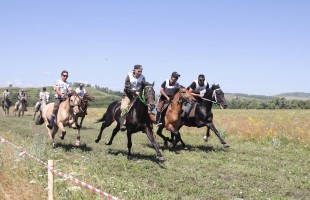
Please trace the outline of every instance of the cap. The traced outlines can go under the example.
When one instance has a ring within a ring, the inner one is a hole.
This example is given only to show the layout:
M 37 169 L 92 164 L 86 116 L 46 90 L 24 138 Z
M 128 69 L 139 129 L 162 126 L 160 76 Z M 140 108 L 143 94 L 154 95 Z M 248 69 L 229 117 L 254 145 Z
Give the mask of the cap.
M 46 91 L 46 87 L 43 87 L 43 91 Z
M 142 65 L 135 65 L 134 68 L 134 70 L 138 70 L 137 69 L 143 70 L 143 69 Z
M 173 72 L 171 75 L 171 77 L 177 78 L 181 77 L 179 76 L 181 75 L 176 72 Z

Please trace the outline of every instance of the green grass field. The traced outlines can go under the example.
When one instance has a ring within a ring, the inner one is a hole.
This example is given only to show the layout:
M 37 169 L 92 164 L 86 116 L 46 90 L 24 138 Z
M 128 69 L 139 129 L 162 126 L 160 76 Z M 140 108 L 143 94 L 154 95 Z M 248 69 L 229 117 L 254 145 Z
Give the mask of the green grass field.
M 28 157 L 19 157 L 20 151 L 26 151 L 45 162 L 50 159 L 55 160 L 55 168 L 65 173 L 75 177 L 121 199 L 148 199 L 152 200 L 165 199 L 199 200 L 210 199 L 310 199 L 310 129 L 310 110 L 214 110 L 215 124 L 226 141 L 231 146 L 228 150 L 223 148 L 216 136 L 212 132 L 209 142 L 205 143 L 203 139 L 206 128 L 199 129 L 183 127 L 181 131 L 182 137 L 188 148 L 183 150 L 179 144 L 176 150 L 171 150 L 163 145 L 161 138 L 157 137 L 159 143 L 166 161 L 160 163 L 156 158 L 155 151 L 144 133 L 140 132 L 133 135 L 133 155 L 131 160 L 127 160 L 127 141 L 126 134 L 121 132 L 117 135 L 112 146 L 105 146 L 115 124 L 105 130 L 102 139 L 98 144 L 94 142 L 99 132 L 101 123 L 93 123 L 102 116 L 104 109 L 89 108 L 88 115 L 83 122 L 85 127 L 81 131 L 81 147 L 75 147 L 75 130 L 67 128 L 67 135 L 63 141 L 56 137 L 57 148 L 53 149 L 43 126 L 34 125 L 31 111 L 22 118 L 6 117 L 0 112 L 0 136 L 24 149 L 17 149 L 7 143 L 0 142 L 0 199 L 47 199 L 47 170 L 43 165 Z M 81 199 L 85 200 L 102 199 L 107 199 L 82 186 L 55 175 L 55 194 L 54 199 Z M 167 131 L 163 131 L 167 135 L 171 135 Z

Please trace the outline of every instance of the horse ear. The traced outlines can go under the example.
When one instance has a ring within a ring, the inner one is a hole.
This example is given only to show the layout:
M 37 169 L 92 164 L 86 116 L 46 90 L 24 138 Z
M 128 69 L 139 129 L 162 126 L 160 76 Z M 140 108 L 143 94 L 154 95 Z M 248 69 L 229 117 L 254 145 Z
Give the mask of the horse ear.
M 155 81 L 153 81 L 152 86 L 153 88 L 155 84 Z

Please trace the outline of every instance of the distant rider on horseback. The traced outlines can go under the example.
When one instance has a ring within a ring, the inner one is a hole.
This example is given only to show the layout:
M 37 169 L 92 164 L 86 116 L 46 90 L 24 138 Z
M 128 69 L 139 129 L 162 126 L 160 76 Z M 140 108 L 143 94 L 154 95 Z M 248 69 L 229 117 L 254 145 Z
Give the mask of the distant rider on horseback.
M 10 102 L 8 103 L 11 103 L 10 98 L 10 93 L 8 89 L 6 89 L 3 93 L 2 106 L 3 108 L 4 106 L 4 102 L 6 99 Z
M 27 104 L 26 93 L 25 94 L 24 90 L 20 90 L 20 92 L 18 94 L 18 100 L 15 105 L 17 111 L 18 109 L 19 111 L 19 106 L 22 102 L 23 98 L 25 101 L 25 105 L 27 108 Z M 24 110 L 27 111 L 27 109 Z

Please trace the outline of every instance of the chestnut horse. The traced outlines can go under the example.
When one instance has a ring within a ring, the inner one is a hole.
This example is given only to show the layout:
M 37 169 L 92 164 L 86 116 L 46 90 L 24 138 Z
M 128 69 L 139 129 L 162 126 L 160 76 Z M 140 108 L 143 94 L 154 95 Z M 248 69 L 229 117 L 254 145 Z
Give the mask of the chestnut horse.
M 157 156 L 160 160 L 165 160 L 160 151 L 159 146 L 154 137 L 153 132 L 152 123 L 149 114 L 155 107 L 155 97 L 154 84 L 146 83 L 141 85 L 140 92 L 139 96 L 135 99 L 130 109 L 126 115 L 127 139 L 128 156 L 130 159 L 131 155 L 132 139 L 132 134 L 140 131 L 145 132 L 148 138 L 155 149 Z M 101 127 L 100 132 L 95 142 L 97 143 L 101 140 L 102 133 L 105 128 L 110 126 L 115 120 L 118 123 L 114 129 L 109 141 L 105 145 L 111 145 L 115 136 L 120 129 L 121 113 L 120 104 L 121 106 L 121 101 L 113 101 L 108 107 L 106 112 L 101 119 L 96 122 L 103 122 Z
M 161 119 L 162 125 L 159 126 L 156 134 L 163 138 L 165 138 L 162 133 L 162 131 L 164 127 L 172 133 L 176 138 L 173 142 L 173 149 L 176 145 L 181 139 L 180 135 L 179 130 L 182 124 L 181 115 L 183 111 L 182 110 L 182 106 L 184 102 L 194 103 L 195 99 L 186 88 L 182 87 L 178 88 L 176 88 L 174 92 L 175 92 L 172 98 L 169 102 L 169 105 L 162 111 L 161 115 Z
M 77 94 L 73 93 L 74 94 L 69 94 L 69 95 L 66 99 L 66 100 L 60 103 L 58 112 L 55 121 L 52 133 L 51 134 L 51 130 L 46 126 L 48 125 L 51 118 L 54 106 L 54 102 L 50 103 L 43 107 L 42 111 L 42 115 L 37 116 L 41 118 L 37 120 L 36 123 L 38 125 L 45 123 L 45 126 L 48 132 L 48 136 L 52 139 L 52 144 L 54 148 L 55 144 L 54 138 L 59 128 L 61 129 L 62 133 L 61 140 L 63 140 L 66 133 L 66 130 L 63 128 L 66 126 L 74 128 L 77 128 L 77 135 L 76 146 L 80 146 L 80 130 L 79 126 L 76 125 L 76 120 L 74 116 L 78 115 L 82 112 L 80 108 L 81 106 L 81 99 Z
M 204 140 L 207 142 L 210 135 L 210 130 L 212 130 L 216 135 L 220 141 L 224 148 L 226 148 L 230 147 L 224 140 L 221 136 L 219 132 L 216 128 L 213 122 L 213 114 L 211 109 L 213 104 L 220 106 L 220 108 L 225 109 L 227 108 L 227 103 L 223 92 L 218 84 L 217 85 L 213 85 L 207 90 L 202 99 L 195 103 L 197 105 L 193 105 L 191 113 L 188 119 L 183 119 L 182 117 L 183 122 L 180 127 L 180 128 L 184 125 L 190 127 L 195 127 L 199 128 L 207 126 L 207 131 L 205 137 L 204 135 Z M 167 142 L 173 142 L 174 138 L 174 134 L 171 133 L 171 139 L 162 135 L 162 137 L 165 141 L 165 145 L 167 145 Z M 187 146 L 186 145 L 180 137 L 180 143 L 181 141 L 183 147 Z

